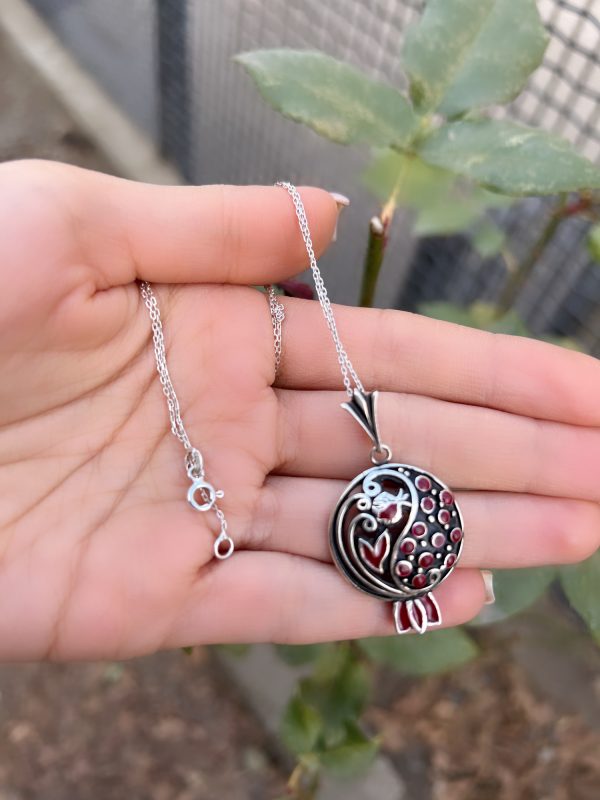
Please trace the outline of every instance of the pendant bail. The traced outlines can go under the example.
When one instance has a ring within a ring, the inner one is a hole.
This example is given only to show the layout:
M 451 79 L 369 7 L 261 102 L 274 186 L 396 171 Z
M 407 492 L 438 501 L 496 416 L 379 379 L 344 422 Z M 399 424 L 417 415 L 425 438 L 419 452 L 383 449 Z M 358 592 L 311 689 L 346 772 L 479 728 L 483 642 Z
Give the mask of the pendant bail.
M 366 392 L 354 387 L 350 400 L 341 404 L 361 426 L 371 439 L 374 444 L 370 455 L 372 463 L 379 465 L 389 462 L 392 457 L 391 448 L 381 441 L 378 425 L 377 410 L 378 391 Z

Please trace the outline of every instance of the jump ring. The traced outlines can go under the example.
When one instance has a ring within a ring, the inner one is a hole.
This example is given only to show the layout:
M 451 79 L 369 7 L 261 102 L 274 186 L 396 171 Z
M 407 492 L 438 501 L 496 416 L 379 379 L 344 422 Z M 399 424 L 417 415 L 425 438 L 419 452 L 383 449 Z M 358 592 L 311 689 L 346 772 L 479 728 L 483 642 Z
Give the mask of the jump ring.
M 371 449 L 370 458 L 373 464 L 377 466 L 387 463 L 391 458 L 392 453 L 390 447 L 385 444 L 381 444 L 379 447 L 375 446 Z
M 224 531 L 215 540 L 213 549 L 215 557 L 220 560 L 224 560 L 230 557 L 234 551 L 234 542 Z M 225 549 L 222 548 L 224 544 Z

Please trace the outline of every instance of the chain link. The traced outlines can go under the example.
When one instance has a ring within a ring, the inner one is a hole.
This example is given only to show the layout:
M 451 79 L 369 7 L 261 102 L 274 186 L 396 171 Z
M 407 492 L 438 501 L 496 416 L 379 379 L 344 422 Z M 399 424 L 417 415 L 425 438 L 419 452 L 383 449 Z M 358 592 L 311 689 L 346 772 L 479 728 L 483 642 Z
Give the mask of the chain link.
M 278 181 L 275 185 L 284 188 L 292 199 L 304 242 L 309 258 L 318 299 L 320 304 L 327 324 L 333 339 L 346 391 L 351 399 L 355 388 L 364 393 L 364 388 L 344 348 L 340 338 L 328 294 L 315 255 L 305 210 L 300 194 L 294 185 L 288 182 Z
M 227 522 L 224 514 L 216 502 L 216 498 L 224 496 L 222 492 L 214 489 L 205 479 L 203 458 L 201 453 L 191 442 L 182 420 L 179 403 L 168 368 L 164 335 L 160 311 L 156 297 L 149 283 L 143 280 L 140 284 L 140 293 L 148 310 L 151 322 L 156 367 L 163 393 L 166 397 L 172 433 L 185 447 L 185 467 L 192 484 L 188 492 L 188 500 L 194 508 L 203 511 L 212 509 L 219 521 L 220 532 L 214 543 L 214 555 L 220 559 L 228 558 L 233 552 L 234 543 L 227 533 Z M 195 491 L 200 491 L 204 506 L 199 506 L 195 500 Z
M 194 450 L 181 418 L 179 402 L 172 383 L 166 360 L 166 349 L 160 311 L 157 300 L 148 282 L 143 281 L 140 285 L 141 294 L 149 313 L 152 328 L 154 351 L 157 370 L 162 389 L 167 401 L 172 433 L 181 441 L 186 450 L 186 468 L 193 467 L 195 460 L 192 455 Z

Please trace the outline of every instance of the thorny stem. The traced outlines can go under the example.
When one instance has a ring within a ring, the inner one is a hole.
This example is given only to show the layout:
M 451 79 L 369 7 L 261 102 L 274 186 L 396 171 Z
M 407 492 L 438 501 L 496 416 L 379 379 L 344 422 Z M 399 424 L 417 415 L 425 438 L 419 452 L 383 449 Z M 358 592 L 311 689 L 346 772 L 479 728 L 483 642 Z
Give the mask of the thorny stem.
M 387 243 L 387 227 L 380 216 L 375 216 L 370 219 L 368 243 L 365 257 L 361 290 L 359 304 L 363 307 L 371 307 L 373 304 L 377 283 L 384 257 Z
M 369 234 L 367 248 L 365 256 L 359 304 L 363 307 L 371 307 L 373 304 L 379 276 L 384 257 L 388 239 L 388 231 L 395 212 L 399 192 L 405 176 L 409 156 L 405 156 L 403 165 L 398 174 L 393 190 L 383 206 L 380 214 L 371 218 L 369 225 Z
M 553 238 L 564 217 L 571 216 L 579 211 L 572 212 L 567 204 L 567 194 L 562 194 L 558 203 L 549 218 L 546 224 L 524 258 L 512 272 L 501 295 L 496 308 L 496 318 L 501 317 L 512 307 L 522 288 L 526 282 L 546 248 Z

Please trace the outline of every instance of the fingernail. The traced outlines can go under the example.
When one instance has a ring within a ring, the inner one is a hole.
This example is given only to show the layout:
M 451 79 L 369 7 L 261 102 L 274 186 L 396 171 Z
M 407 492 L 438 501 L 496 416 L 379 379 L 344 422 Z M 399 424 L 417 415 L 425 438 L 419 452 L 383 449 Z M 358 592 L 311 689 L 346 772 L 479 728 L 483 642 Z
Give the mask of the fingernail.
M 485 590 L 485 605 L 489 605 L 495 603 L 494 581 L 494 577 L 492 572 L 488 570 L 481 570 L 481 574 L 483 579 Z
M 338 207 L 338 210 L 341 210 L 342 207 L 347 207 L 351 204 L 349 198 L 344 195 L 340 193 L 334 192 L 329 192 L 334 199 Z
M 332 238 L 332 242 L 335 242 L 337 239 L 337 235 L 339 216 L 342 210 L 350 205 L 350 200 L 345 195 L 335 192 L 330 192 L 336 203 L 338 211 L 338 220 L 337 218 Z

